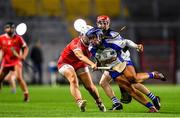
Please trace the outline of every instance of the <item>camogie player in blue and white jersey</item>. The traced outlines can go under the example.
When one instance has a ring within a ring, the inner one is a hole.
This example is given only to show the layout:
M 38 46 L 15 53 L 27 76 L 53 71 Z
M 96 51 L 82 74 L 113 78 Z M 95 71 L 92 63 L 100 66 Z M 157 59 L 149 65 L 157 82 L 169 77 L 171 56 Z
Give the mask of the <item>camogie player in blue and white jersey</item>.
M 118 32 L 116 32 L 110 29 L 110 19 L 109 17 L 105 15 L 102 15 L 97 17 L 97 24 L 98 28 L 102 29 L 103 35 L 110 38 L 116 37 L 116 40 L 120 39 L 121 40 L 123 39 Z M 112 110 L 115 109 L 119 110 L 118 109 L 118 104 L 113 102 L 119 100 L 115 97 L 114 93 L 111 88 L 109 84 L 111 78 L 108 73 L 109 72 L 105 71 L 101 78 L 100 83 L 100 84 L 106 93 L 110 98 L 112 98 L 113 103 Z M 156 96 L 149 90 L 143 85 L 139 83 L 135 83 L 137 84 L 133 84 L 134 87 L 139 90 L 152 100 L 154 104 L 159 111 L 160 108 L 160 98 L 157 96 Z M 128 49 L 129 47 L 126 45 L 125 47 L 124 45 L 121 51 L 121 56 L 127 63 L 127 68 L 134 74 L 130 76 L 134 76 L 136 74 L 133 63 L 130 58 L 130 53 Z M 121 102 L 126 103 L 132 102 L 131 101 L 131 96 L 127 94 L 127 92 L 121 87 L 120 86 L 121 93 L 122 99 L 121 97 Z M 140 45 L 138 45 L 133 42 L 129 40 L 123 40 L 123 42 L 128 42 L 126 43 L 133 47 L 138 49 L 139 51 L 143 51 L 143 47 L 140 43 Z M 149 73 L 149 74 L 153 79 L 152 74 L 154 74 L 155 73 Z M 140 74 L 138 74 L 134 77 L 137 77 L 138 78 Z M 139 78 L 139 81 L 141 81 L 141 78 Z M 156 72 L 155 72 L 156 74 L 158 73 Z M 161 75 L 160 73 L 159 75 Z
M 118 110 L 122 109 L 122 105 L 121 105 L 120 101 L 127 104 L 131 102 L 132 98 L 128 93 L 126 90 L 119 86 L 121 94 L 121 100 L 119 101 L 112 90 L 110 86 L 109 81 L 111 81 L 111 77 L 110 79 L 108 72 L 105 71 L 101 78 L 101 79 L 99 83 L 104 90 L 108 97 L 112 100 L 113 104 L 111 110 Z M 120 33 L 118 33 L 114 31 L 110 28 L 110 18 L 108 16 L 104 15 L 101 15 L 97 17 L 96 23 L 98 28 L 102 29 L 103 33 L 104 36 L 109 37 L 113 37 L 119 34 Z M 124 48 L 127 49 L 127 47 Z
M 153 79 L 166 80 L 162 73 L 157 72 L 143 73 L 136 73 L 133 65 L 131 60 L 130 59 L 130 53 L 128 52 L 123 52 L 123 48 L 126 46 L 133 48 L 135 48 L 140 51 L 143 51 L 143 47 L 140 43 L 140 45 L 138 45 L 131 41 L 126 39 L 121 38 L 123 37 L 117 36 L 116 38 L 108 39 L 103 39 L 103 34 L 101 29 L 97 28 L 91 28 L 86 34 L 87 37 L 89 38 L 91 46 L 89 48 L 92 53 L 93 56 L 96 57 L 99 62 L 104 66 L 110 66 L 112 67 L 122 63 L 126 62 L 126 67 L 125 65 L 122 71 L 123 72 L 119 72 L 111 69 L 108 71 L 110 76 L 115 80 L 118 84 L 129 92 L 129 94 L 141 103 L 150 109 L 150 112 L 157 112 L 160 107 L 160 105 L 157 106 L 157 109 L 149 102 L 143 96 L 140 92 L 136 90 L 132 87 L 132 83 L 137 83 L 142 82 L 147 79 Z M 159 104 L 158 98 L 157 100 L 158 104 Z M 143 92 L 140 88 L 139 90 Z

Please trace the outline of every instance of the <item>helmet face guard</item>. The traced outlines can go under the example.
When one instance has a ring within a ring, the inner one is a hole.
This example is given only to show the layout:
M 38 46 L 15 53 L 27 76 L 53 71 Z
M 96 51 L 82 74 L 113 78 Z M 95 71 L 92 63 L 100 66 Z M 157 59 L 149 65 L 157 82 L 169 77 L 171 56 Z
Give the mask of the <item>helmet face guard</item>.
M 106 29 L 106 31 L 109 27 L 110 23 L 110 18 L 109 17 L 105 15 L 100 15 L 102 16 L 98 16 L 97 19 L 96 23 L 99 28 Z
M 102 42 L 101 41 L 103 34 L 102 30 L 98 28 L 93 28 L 89 30 L 86 34 L 87 38 L 88 36 L 89 42 L 93 45 L 98 45 Z

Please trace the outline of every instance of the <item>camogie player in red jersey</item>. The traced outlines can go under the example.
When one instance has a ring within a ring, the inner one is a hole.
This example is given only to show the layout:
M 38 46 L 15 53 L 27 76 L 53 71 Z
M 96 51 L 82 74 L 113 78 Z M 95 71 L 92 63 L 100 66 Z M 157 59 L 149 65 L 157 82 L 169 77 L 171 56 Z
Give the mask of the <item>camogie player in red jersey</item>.
M 65 47 L 60 56 L 58 62 L 58 70 L 61 75 L 62 75 L 69 81 L 70 85 L 70 90 L 72 95 L 75 99 L 77 104 L 82 112 L 84 112 L 86 109 L 86 100 L 83 100 L 81 93 L 79 89 L 78 79 L 80 79 L 85 87 L 96 102 L 97 105 L 100 111 L 105 112 L 106 110 L 106 109 L 100 98 L 98 91 L 92 80 L 92 78 L 89 71 L 88 66 L 89 65 L 92 69 L 96 69 L 97 67 L 97 65 L 90 60 L 89 61 L 90 53 L 88 50 L 89 41 L 85 35 L 86 34 L 81 34 L 79 37 L 75 38 Z
M 29 50 L 23 38 L 15 33 L 15 24 L 11 22 L 8 22 L 4 27 L 5 34 L 0 35 L 0 49 L 3 53 L 1 66 L 0 69 L 0 88 L 2 88 L 2 83 L 6 76 L 12 71 L 14 71 L 16 75 L 16 77 L 19 83 L 21 88 L 24 93 L 24 101 L 27 102 L 29 101 L 29 94 L 26 82 L 24 80 L 22 74 L 22 59 L 23 61 L 26 57 L 28 53 L 28 49 Z

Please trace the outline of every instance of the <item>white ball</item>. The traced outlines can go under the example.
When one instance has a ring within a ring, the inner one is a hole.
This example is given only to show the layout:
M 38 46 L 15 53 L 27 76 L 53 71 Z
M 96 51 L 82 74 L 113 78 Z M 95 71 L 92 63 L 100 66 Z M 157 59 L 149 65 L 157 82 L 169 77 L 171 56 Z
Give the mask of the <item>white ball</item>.
M 75 19 L 74 26 L 75 30 L 79 32 L 81 31 L 83 27 L 87 27 L 85 26 L 87 25 L 85 20 L 81 19 L 77 19 L 76 21 Z
M 19 23 L 21 24 L 17 25 L 16 30 L 16 32 L 18 35 L 22 35 L 26 33 L 27 29 L 27 25 L 24 23 Z

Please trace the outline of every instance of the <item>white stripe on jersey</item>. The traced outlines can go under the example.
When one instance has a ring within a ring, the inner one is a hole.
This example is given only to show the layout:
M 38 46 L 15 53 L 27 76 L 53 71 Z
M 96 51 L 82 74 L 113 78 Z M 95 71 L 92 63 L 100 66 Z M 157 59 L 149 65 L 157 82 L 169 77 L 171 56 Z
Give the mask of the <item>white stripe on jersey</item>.
M 110 35 L 113 37 L 117 37 L 116 36 L 120 38 L 122 38 L 119 33 L 114 31 L 110 31 Z
M 73 50 L 73 52 L 76 51 L 83 51 L 79 48 L 77 48 Z
M 125 42 L 121 39 L 113 38 L 115 39 L 105 39 L 106 42 L 110 44 L 114 44 L 120 47 L 120 48 L 124 48 L 126 46 L 126 42 Z

